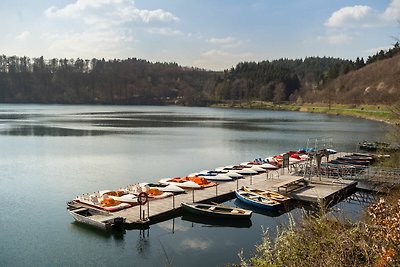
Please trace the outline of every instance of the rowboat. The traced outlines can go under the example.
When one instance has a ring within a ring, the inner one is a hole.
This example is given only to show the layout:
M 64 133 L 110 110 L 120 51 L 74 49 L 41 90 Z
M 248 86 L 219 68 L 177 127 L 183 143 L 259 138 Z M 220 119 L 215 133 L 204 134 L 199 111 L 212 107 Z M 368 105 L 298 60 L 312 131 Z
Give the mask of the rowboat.
M 182 203 L 181 206 L 183 210 L 188 212 L 202 216 L 207 216 L 217 218 L 241 219 L 250 218 L 252 213 L 252 211 L 242 209 L 238 208 L 221 205 L 208 204 L 196 203 L 191 204 L 187 203 Z
M 290 198 L 281 194 L 268 190 L 264 190 L 251 188 L 244 186 L 242 188 L 243 191 L 250 192 L 254 193 L 263 197 L 264 197 L 280 202 L 278 203 L 286 204 L 290 202 Z
M 77 222 L 89 225 L 100 229 L 107 230 L 114 228 L 122 228 L 124 224 L 125 220 L 124 218 L 112 214 L 108 212 L 103 211 L 87 207 L 81 207 L 83 208 L 72 209 L 68 210 L 71 215 Z
M 270 210 L 277 210 L 282 209 L 283 205 L 279 202 L 270 198 L 264 197 L 252 192 L 245 191 L 241 189 L 239 189 L 234 191 L 237 198 L 247 204 L 260 208 Z

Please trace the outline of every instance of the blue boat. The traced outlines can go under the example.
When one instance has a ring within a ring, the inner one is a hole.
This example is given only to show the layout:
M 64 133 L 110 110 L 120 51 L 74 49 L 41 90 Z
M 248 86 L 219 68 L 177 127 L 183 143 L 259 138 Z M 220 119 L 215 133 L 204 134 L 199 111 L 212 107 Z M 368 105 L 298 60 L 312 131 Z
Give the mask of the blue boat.
M 277 201 L 270 198 L 265 197 L 258 194 L 240 189 L 234 191 L 237 198 L 238 199 L 243 202 L 249 205 L 254 206 L 258 208 L 269 210 L 279 210 L 283 208 L 283 204 Z

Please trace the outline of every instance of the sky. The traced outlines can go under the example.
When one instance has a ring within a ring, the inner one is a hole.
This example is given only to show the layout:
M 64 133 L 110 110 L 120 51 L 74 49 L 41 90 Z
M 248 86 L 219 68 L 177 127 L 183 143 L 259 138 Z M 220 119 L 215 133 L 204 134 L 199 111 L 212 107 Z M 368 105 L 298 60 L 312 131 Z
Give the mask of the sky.
M 115 59 L 138 58 L 156 62 L 175 62 L 180 65 L 215 70 L 229 69 L 240 62 L 271 60 L 282 58 L 290 58 L 295 59 L 316 56 L 336 57 L 354 60 L 358 57 L 366 58 L 380 50 L 392 47 L 396 38 L 400 38 L 400 0 L 134 0 L 0 0 L 0 53 L 9 56 L 20 56 L 54 58 L 78 58 L 89 59 L 96 58 Z

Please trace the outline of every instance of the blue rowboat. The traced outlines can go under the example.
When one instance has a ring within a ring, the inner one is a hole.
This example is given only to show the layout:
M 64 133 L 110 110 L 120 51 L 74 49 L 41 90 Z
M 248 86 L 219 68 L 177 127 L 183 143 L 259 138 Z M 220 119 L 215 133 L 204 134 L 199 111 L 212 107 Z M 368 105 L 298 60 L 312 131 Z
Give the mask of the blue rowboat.
M 238 199 L 243 202 L 249 205 L 254 206 L 258 208 L 269 210 L 279 210 L 283 208 L 283 204 L 277 201 L 270 198 L 259 195 L 255 193 L 243 190 L 241 189 L 237 189 L 239 190 L 235 190 L 235 194 Z

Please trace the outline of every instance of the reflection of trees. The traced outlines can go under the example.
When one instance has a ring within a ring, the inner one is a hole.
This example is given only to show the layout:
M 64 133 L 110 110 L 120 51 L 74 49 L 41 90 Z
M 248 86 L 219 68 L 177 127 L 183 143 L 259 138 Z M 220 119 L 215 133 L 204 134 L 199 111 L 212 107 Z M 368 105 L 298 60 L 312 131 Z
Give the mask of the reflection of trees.
M 88 136 L 103 135 L 109 133 L 105 131 L 95 130 L 71 129 L 59 127 L 50 127 L 39 125 L 22 125 L 24 126 L 15 127 L 8 129 L 3 130 L 1 133 L 5 135 L 18 136 Z

